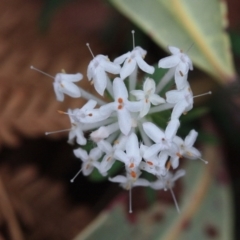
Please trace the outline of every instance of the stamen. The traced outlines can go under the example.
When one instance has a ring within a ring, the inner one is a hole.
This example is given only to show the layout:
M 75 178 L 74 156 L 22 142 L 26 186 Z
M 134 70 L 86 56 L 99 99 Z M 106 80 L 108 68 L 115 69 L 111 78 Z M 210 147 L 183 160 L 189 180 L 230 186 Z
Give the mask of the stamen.
M 72 184 L 74 182 L 77 176 L 81 173 L 82 169 L 80 169 L 77 173 L 70 181 Z
M 55 77 L 42 71 L 38 69 L 33 66 L 30 66 L 30 69 L 32 69 L 41 73 L 51 78 L 55 79 Z
M 193 157 L 192 156 L 197 158 L 195 159 L 198 159 L 202 161 L 206 164 L 208 164 L 208 161 L 204 160 L 203 158 L 199 157 L 188 151 L 186 152 L 189 157 Z
M 180 210 L 178 204 L 174 193 L 172 189 L 173 188 L 169 188 L 170 191 L 173 199 L 178 213 L 180 214 Z
M 134 30 L 130 31 L 132 32 L 133 44 L 133 50 L 135 47 L 135 31 Z
M 132 187 L 130 187 L 129 192 L 129 213 L 132 213 Z
M 211 95 L 212 93 L 210 90 L 209 92 L 201 94 L 194 96 L 193 97 L 193 98 L 200 97 L 206 95 Z
M 207 161 L 200 157 L 197 158 L 202 161 L 206 164 L 208 164 L 208 161 Z
M 76 114 L 70 114 L 70 113 L 59 110 L 56 111 L 60 114 L 63 114 L 72 116 L 76 116 Z
M 194 41 L 187 50 L 186 52 L 187 54 L 194 45 Z
M 57 131 L 45 132 L 45 135 L 48 135 L 57 133 L 64 132 L 71 131 L 71 128 L 68 129 L 58 130 Z
M 88 48 L 94 60 L 95 57 L 90 47 L 90 44 L 88 43 L 86 43 L 86 45 Z
M 168 159 L 165 165 L 165 167 L 169 172 L 169 170 L 171 167 L 171 161 Z

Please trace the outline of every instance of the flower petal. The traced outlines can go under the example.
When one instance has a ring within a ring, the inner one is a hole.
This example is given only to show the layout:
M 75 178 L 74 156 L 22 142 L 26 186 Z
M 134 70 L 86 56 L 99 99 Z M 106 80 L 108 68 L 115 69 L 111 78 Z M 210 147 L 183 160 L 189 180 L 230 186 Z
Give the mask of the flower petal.
M 56 99 L 61 102 L 64 100 L 64 95 L 60 89 L 58 88 L 60 88 L 58 83 L 54 82 L 53 83 L 54 91 L 56 95 Z
M 140 115 L 138 115 L 142 118 L 143 117 L 146 115 L 147 115 L 148 111 L 149 112 L 151 104 L 150 105 L 150 101 L 146 102 L 145 100 L 142 105 L 142 110 L 141 108 Z
M 153 145 L 149 147 L 146 151 L 143 156 L 145 158 L 143 159 L 148 159 L 159 153 L 162 149 L 162 146 L 159 144 L 153 144 Z
M 102 140 L 98 142 L 98 146 L 101 150 L 102 151 L 108 154 L 109 154 L 113 151 L 113 147 L 112 146 L 108 141 Z
M 129 163 L 129 158 L 126 153 L 121 150 L 116 150 L 114 154 L 114 158 L 115 158 L 120 161 L 124 163 L 126 165 L 130 164 Z
M 188 74 L 184 75 L 181 75 L 179 71 L 175 71 L 175 82 L 177 89 L 177 90 L 181 90 L 185 88 L 185 87 L 189 85 L 188 80 L 187 82 L 188 76 Z
M 156 94 L 152 94 L 149 98 L 150 102 L 154 105 L 158 105 L 164 103 L 165 103 L 165 99 Z
M 196 148 L 192 147 L 187 149 L 186 150 L 183 154 L 183 156 L 189 159 L 194 159 L 192 160 L 196 159 L 199 159 L 201 156 L 200 150 L 199 152 Z
M 181 53 L 181 50 L 179 48 L 172 46 L 168 46 L 169 51 L 173 54 L 177 54 Z
M 120 76 L 123 81 L 126 77 L 127 77 L 131 75 L 135 69 L 136 67 L 136 60 L 134 59 L 129 58 L 127 59 L 126 59 L 122 68 L 120 72 Z
M 166 93 L 166 102 L 173 104 L 175 104 L 179 102 L 184 99 L 184 95 L 181 91 L 175 90 L 171 90 L 167 92 Z
M 62 92 L 74 98 L 77 98 L 81 96 L 80 88 L 78 86 L 71 82 L 66 81 L 62 81 L 60 85 L 61 89 Z
M 172 120 L 177 119 L 179 119 L 181 115 L 185 112 L 188 106 L 188 103 L 185 101 L 181 101 L 177 103 L 174 107 L 172 111 L 171 118 Z
M 132 119 L 130 113 L 124 108 L 120 110 L 118 110 L 118 119 L 119 127 L 121 131 L 124 135 L 128 135 L 131 129 L 132 121 Z
M 141 100 L 145 98 L 145 96 L 144 91 L 140 90 L 132 90 L 130 93 L 135 96 L 137 100 Z
M 130 52 L 128 52 L 120 56 L 115 59 L 114 60 L 113 62 L 117 64 L 122 64 L 126 59 L 130 57 Z
M 178 119 L 173 119 L 175 120 L 171 120 L 168 124 L 165 131 L 165 135 L 167 140 L 172 140 L 174 136 L 175 136 L 178 129 L 180 125 L 180 123 Z
M 89 157 L 88 156 L 87 151 L 84 150 L 80 148 L 76 149 L 74 149 L 73 152 L 76 157 L 81 159 L 81 160 L 85 162 L 86 161 L 87 161 Z
M 127 101 L 125 103 L 125 107 L 131 112 L 139 112 L 142 108 L 142 103 L 141 101 L 137 102 L 133 102 Z
M 126 87 L 125 84 L 121 78 L 115 78 L 113 81 L 113 90 L 115 102 L 116 100 L 117 102 L 119 98 L 123 98 L 121 99 L 124 100 L 128 98 L 128 92 Z
M 136 54 L 135 58 L 138 65 L 141 70 L 147 73 L 152 74 L 154 73 L 155 69 L 154 67 L 147 64 L 143 59 L 140 54 L 136 53 Z
M 98 103 L 94 100 L 91 99 L 85 104 L 84 105 L 81 109 L 82 111 L 91 110 L 95 108 L 97 104 Z
M 120 65 L 116 63 L 112 63 L 112 62 L 106 60 L 106 61 L 101 62 L 101 65 L 105 71 L 113 74 L 119 74 L 121 69 Z
M 112 178 L 109 178 L 109 181 L 114 182 L 121 183 L 125 183 L 127 180 L 128 179 L 124 176 L 119 175 Z
M 72 74 L 58 73 L 57 75 L 56 73 L 55 80 L 57 82 L 65 81 L 72 82 L 77 82 L 81 80 L 82 80 L 83 76 L 81 73 Z
M 138 140 L 138 139 L 135 133 L 131 133 L 126 143 L 126 152 L 129 157 L 140 158 L 141 158 L 140 153 L 139 145 Z
M 99 67 L 96 70 L 96 74 L 93 80 L 94 82 L 94 87 L 97 92 L 102 96 L 103 96 L 105 90 L 107 85 L 107 77 L 105 72 L 103 68 Z
M 143 87 L 143 91 L 144 89 L 145 94 L 150 94 L 155 93 L 156 85 L 154 80 L 150 78 L 147 78 L 144 82 Z
M 184 141 L 185 145 L 189 147 L 192 147 L 194 144 L 197 138 L 198 134 L 199 133 L 194 130 L 191 130 L 187 136 L 186 137 Z
M 98 147 L 94 147 L 96 148 L 91 149 L 89 155 L 89 157 L 93 160 L 97 161 L 101 158 L 102 154 L 102 152 Z
M 146 122 L 144 123 L 143 124 L 143 128 L 145 132 L 148 136 L 149 137 L 156 143 L 160 143 L 162 138 L 166 137 L 165 136 L 164 132 L 160 129 L 154 124 L 150 122 Z
M 140 178 L 136 180 L 133 184 L 133 186 L 149 186 L 150 184 L 150 182 L 145 179 Z
M 174 67 L 178 65 L 180 61 L 180 58 L 178 56 L 172 55 L 173 56 L 169 56 L 159 60 L 158 67 L 161 68 L 170 68 Z
M 181 169 L 177 171 L 172 178 L 173 183 L 175 181 L 186 174 L 186 171 L 182 169 Z

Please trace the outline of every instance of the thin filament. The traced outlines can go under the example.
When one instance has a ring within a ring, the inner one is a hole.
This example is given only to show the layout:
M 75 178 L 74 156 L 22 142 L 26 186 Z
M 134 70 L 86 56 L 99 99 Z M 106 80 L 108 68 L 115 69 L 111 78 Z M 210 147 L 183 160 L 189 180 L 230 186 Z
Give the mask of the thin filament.
M 46 73 L 38 69 L 33 66 L 30 66 L 30 69 L 32 69 L 41 73 L 49 77 L 54 79 L 54 77 L 53 76 Z
M 132 187 L 130 187 L 129 192 L 129 213 L 132 213 Z
M 187 50 L 186 53 L 188 53 L 194 45 L 194 41 Z
M 173 199 L 178 213 L 180 213 L 180 211 L 176 198 L 174 193 L 172 189 L 173 188 L 169 188 L 170 191 Z
M 212 94 L 212 92 L 210 90 L 209 92 L 201 94 L 200 94 L 192 97 L 194 98 L 203 96 Z
M 90 44 L 88 43 L 86 43 L 86 45 L 88 48 L 93 58 L 95 57 L 90 47 Z
M 45 132 L 45 135 L 53 134 L 63 132 L 71 131 L 71 128 L 68 129 L 58 130 L 57 131 Z
M 77 176 L 81 173 L 82 169 L 80 169 L 77 173 L 70 181 L 72 184 L 74 182 Z
M 206 164 L 208 164 L 208 161 L 207 161 L 200 157 L 197 158 L 202 161 Z
M 132 32 L 133 44 L 133 50 L 135 47 L 135 31 L 134 30 L 130 31 Z

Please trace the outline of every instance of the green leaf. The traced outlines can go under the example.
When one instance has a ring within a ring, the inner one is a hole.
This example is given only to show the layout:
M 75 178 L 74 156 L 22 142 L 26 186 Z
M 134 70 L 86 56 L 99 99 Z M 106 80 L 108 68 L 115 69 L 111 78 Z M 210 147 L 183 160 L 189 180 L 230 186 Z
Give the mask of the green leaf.
M 226 27 L 226 7 L 223 1 L 215 0 L 138 0 L 108 0 L 125 15 L 138 25 L 142 29 L 158 44 L 166 49 L 170 45 L 176 46 L 187 52 L 195 64 L 200 68 L 213 76 L 221 83 L 226 83 L 235 79 L 235 71 L 232 60 L 230 49 L 229 39 L 223 28 Z

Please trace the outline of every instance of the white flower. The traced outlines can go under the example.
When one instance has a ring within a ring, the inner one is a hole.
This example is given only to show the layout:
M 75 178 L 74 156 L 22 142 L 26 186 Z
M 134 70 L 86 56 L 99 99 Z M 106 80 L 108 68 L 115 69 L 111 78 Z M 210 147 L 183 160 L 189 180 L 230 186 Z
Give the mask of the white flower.
M 166 128 L 165 132 L 157 127 L 156 125 L 150 122 L 147 122 L 143 123 L 143 128 L 145 132 L 148 136 L 150 138 L 156 143 L 154 144 L 148 148 L 144 154 L 144 158 L 148 159 L 149 158 L 153 156 L 162 150 L 170 150 L 172 147 L 173 143 L 172 141 L 174 136 L 175 136 L 180 124 L 179 120 L 175 119 L 177 120 L 171 120 Z
M 186 158 L 191 159 L 196 159 L 201 158 L 201 153 L 195 148 L 193 146 L 195 142 L 198 135 L 198 134 L 195 130 L 191 130 L 187 136 L 186 137 L 184 141 L 179 137 L 177 135 L 174 139 L 174 142 L 178 145 L 180 150 L 180 154 Z
M 116 160 L 114 155 L 116 150 L 121 150 L 125 148 L 126 141 L 126 137 L 124 136 L 123 136 L 118 139 L 119 140 L 114 141 L 113 147 L 108 141 L 102 140 L 97 143 L 97 144 L 99 148 L 102 152 L 106 153 L 102 160 L 100 164 L 100 171 L 103 173 L 105 173 L 111 168 L 115 161 Z
M 140 113 L 140 117 L 142 117 L 146 115 L 150 109 L 151 103 L 154 105 L 158 105 L 162 103 L 165 103 L 165 100 L 155 93 L 156 87 L 155 81 L 153 79 L 149 78 L 147 78 L 144 83 L 143 86 L 143 91 L 141 90 L 133 90 L 132 89 L 131 94 L 135 96 L 137 100 L 141 100 L 143 105 L 142 109 Z
M 125 163 L 126 168 L 128 172 L 136 172 L 136 170 L 138 167 L 142 159 L 140 152 L 139 146 L 138 139 L 135 133 L 131 133 L 126 142 L 126 153 L 122 150 L 119 149 L 115 151 L 115 158 Z
M 159 156 L 156 155 L 148 159 L 144 158 L 145 161 L 142 161 L 139 166 L 139 168 L 156 176 L 160 177 L 165 175 L 167 171 L 166 167 L 165 166 L 166 163 L 168 158 L 168 154 L 167 153 L 162 151 L 163 152 L 160 152 Z M 140 149 L 141 155 L 144 156 L 144 152 L 150 147 L 145 146 L 142 144 L 141 143 Z
M 174 174 L 167 172 L 166 176 L 161 177 L 161 178 L 156 181 L 151 183 L 150 186 L 152 188 L 158 190 L 163 189 L 167 190 L 168 189 L 172 189 L 174 185 L 174 182 L 181 177 L 185 175 L 185 170 L 180 169 Z
M 97 103 L 95 100 L 89 100 L 87 103 L 82 106 L 82 108 L 78 109 L 74 109 L 72 117 L 73 117 L 75 121 L 81 122 L 85 122 L 84 121 L 87 116 L 89 116 L 89 111 L 93 110 L 96 107 Z
M 74 116 L 75 112 L 79 110 L 73 110 L 69 109 L 68 111 L 70 120 L 72 127 L 69 133 L 68 142 L 68 143 L 73 144 L 74 139 L 76 138 L 76 142 L 81 145 L 85 145 L 86 143 L 86 138 L 84 136 L 83 129 L 82 131 L 83 126 L 80 122 L 76 121 L 75 117 Z
M 140 170 L 136 175 L 134 174 L 127 174 L 127 177 L 120 175 L 113 177 L 115 178 L 110 178 L 108 179 L 112 182 L 115 182 L 120 183 L 121 187 L 122 187 L 127 190 L 129 190 L 133 187 L 140 186 L 149 186 L 150 182 L 145 179 L 138 178 L 141 173 L 140 174 Z
M 83 78 L 82 74 L 79 73 L 73 74 L 58 73 L 55 77 L 54 79 L 53 85 L 57 100 L 59 101 L 63 101 L 64 99 L 64 93 L 74 98 L 77 98 L 81 96 L 80 88 L 73 83 L 73 82 L 77 82 L 81 80 Z
M 132 51 L 122 55 L 114 60 L 114 63 L 121 64 L 124 62 L 123 66 L 120 72 L 120 76 L 124 81 L 124 79 L 132 74 L 138 65 L 139 68 L 145 72 L 153 75 L 155 68 L 149 65 L 143 60 L 146 54 L 146 51 L 137 45 Z
M 119 73 L 121 68 L 118 64 L 110 62 L 107 56 L 101 55 L 97 55 L 90 63 L 87 70 L 87 76 L 89 81 L 92 80 L 96 91 L 101 95 L 103 95 L 107 85 L 107 76 L 106 72 L 114 74 L 118 74 Z
M 176 67 L 175 74 L 175 80 L 177 87 L 177 89 L 181 89 L 185 87 L 187 83 L 187 77 L 189 69 L 193 71 L 193 67 L 191 59 L 178 48 L 172 46 L 168 46 L 170 51 L 173 55 L 162 59 L 159 61 L 158 66 L 162 68 L 171 68 Z
M 128 101 L 128 92 L 126 87 L 122 79 L 118 78 L 114 78 L 113 84 L 114 102 L 106 104 L 106 105 L 100 107 L 100 112 L 105 116 L 110 116 L 113 111 L 117 112 L 119 128 L 123 134 L 128 135 L 131 129 L 132 123 L 132 118 L 130 112 L 136 112 L 140 111 L 141 107 L 142 107 L 140 102 L 132 102 Z
M 171 119 L 179 119 L 179 118 L 182 114 L 187 112 L 192 109 L 193 105 L 193 95 L 191 89 L 189 85 L 186 86 L 186 87 L 181 90 L 173 90 L 166 92 L 166 100 L 168 103 L 175 104 L 171 115 Z
M 76 149 L 73 151 L 76 157 L 80 158 L 81 159 L 83 163 L 82 165 L 82 169 L 83 175 L 87 176 L 88 175 L 93 171 L 94 167 L 98 168 L 98 170 L 100 166 L 100 162 L 98 161 L 102 155 L 102 153 L 100 149 L 96 147 L 96 148 L 91 149 L 89 154 L 84 150 L 80 148 Z

